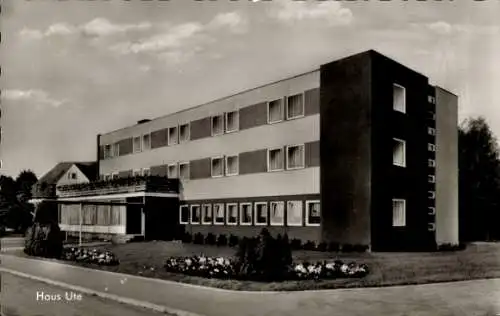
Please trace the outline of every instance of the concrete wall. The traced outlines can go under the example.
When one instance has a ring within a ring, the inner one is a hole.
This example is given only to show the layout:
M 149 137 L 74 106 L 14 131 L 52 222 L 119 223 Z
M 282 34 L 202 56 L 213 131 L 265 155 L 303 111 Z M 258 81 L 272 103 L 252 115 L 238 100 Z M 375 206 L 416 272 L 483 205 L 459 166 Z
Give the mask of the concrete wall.
M 458 97 L 447 91 L 436 86 L 436 195 L 436 242 L 439 244 L 447 243 L 458 244 L 459 240 L 458 225 L 458 220 L 459 216 L 458 209 L 458 107 Z
M 106 233 L 113 234 L 125 234 L 125 225 L 115 226 L 108 226 L 86 225 L 82 225 L 82 232 L 87 233 L 99 233 L 108 234 Z M 59 224 L 61 231 L 75 232 L 79 232 L 80 226 L 78 225 Z

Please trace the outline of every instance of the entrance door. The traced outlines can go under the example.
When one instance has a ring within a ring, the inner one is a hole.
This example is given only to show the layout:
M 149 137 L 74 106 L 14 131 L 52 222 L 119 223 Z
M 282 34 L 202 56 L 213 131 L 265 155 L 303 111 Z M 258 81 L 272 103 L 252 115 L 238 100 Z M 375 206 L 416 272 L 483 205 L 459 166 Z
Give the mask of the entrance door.
M 142 234 L 142 207 L 139 205 L 127 205 L 126 220 L 126 234 L 136 234 L 134 235 Z M 142 202 L 142 198 L 139 199 L 141 200 L 127 201 L 130 202 Z

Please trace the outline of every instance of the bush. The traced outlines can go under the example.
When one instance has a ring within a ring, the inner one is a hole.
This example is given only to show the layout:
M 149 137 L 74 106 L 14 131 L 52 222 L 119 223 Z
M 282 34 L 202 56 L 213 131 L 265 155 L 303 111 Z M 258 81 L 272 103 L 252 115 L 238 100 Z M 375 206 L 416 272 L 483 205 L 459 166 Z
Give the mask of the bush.
M 217 243 L 216 241 L 217 246 L 227 246 L 228 242 L 227 238 L 225 234 L 220 234 L 217 239 Z
M 324 252 L 328 250 L 328 246 L 327 243 L 323 242 L 322 242 L 317 245 L 316 250 L 319 251 Z
M 185 243 L 191 243 L 193 239 L 192 236 L 193 235 L 188 232 L 185 232 L 182 237 L 182 242 Z
M 0 226 L 0 237 L 2 237 L 6 235 L 6 230 L 5 226 L 1 225 Z
M 292 239 L 290 244 L 292 249 L 295 250 L 300 250 L 302 245 L 302 243 L 300 239 L 294 239 L 296 238 Z
M 198 233 L 195 234 L 193 239 L 193 243 L 196 244 L 203 244 L 204 240 L 203 234 L 202 234 L 198 232 Z
M 108 251 L 103 251 L 95 249 L 91 250 L 83 248 L 82 249 L 76 248 L 65 249 L 62 258 L 65 260 L 77 262 L 82 262 L 101 265 L 118 265 L 119 261 L 116 256 L 112 252 Z
M 338 252 L 340 249 L 340 245 L 336 242 L 330 242 L 328 245 L 328 251 L 331 252 Z
M 438 251 L 460 251 L 465 249 L 466 247 L 467 246 L 463 243 L 456 244 L 446 243 L 447 244 L 442 244 L 438 246 Z
M 239 240 L 238 236 L 236 236 L 232 234 L 231 234 L 229 238 L 228 244 L 230 247 L 234 247 L 238 245 L 239 244 Z
M 308 251 L 316 250 L 316 247 L 315 242 L 309 240 L 301 247 L 305 250 L 310 250 Z
M 353 251 L 356 252 L 360 253 L 367 252 L 369 248 L 367 245 L 363 245 L 357 244 L 359 245 L 353 245 Z
M 51 258 L 60 258 L 63 250 L 63 238 L 59 226 L 53 222 L 47 224 L 35 223 L 27 230 L 25 238 L 25 245 L 24 252 L 29 255 Z
M 349 244 L 345 244 L 341 246 L 341 251 L 345 253 L 349 253 L 354 251 L 354 249 L 353 245 Z
M 214 234 L 212 233 L 208 233 L 206 237 L 205 238 L 205 244 L 210 245 L 215 245 L 216 241 L 216 238 Z

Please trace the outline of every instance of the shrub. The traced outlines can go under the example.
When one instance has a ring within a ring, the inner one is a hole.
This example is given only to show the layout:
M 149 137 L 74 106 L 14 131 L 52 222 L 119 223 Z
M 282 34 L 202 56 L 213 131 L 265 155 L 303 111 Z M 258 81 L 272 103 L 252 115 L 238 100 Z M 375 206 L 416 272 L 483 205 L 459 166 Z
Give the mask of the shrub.
M 311 251 L 316 249 L 316 247 L 315 242 L 309 240 L 301 247 L 305 250 L 307 250 Z
M 466 247 L 467 246 L 463 243 L 456 244 L 446 243 L 447 244 L 442 244 L 438 246 L 438 251 L 460 251 L 465 249 Z
M 323 242 L 322 242 L 317 245 L 316 250 L 319 251 L 324 252 L 328 250 L 328 246 L 327 243 Z
M 353 252 L 354 248 L 353 245 L 349 244 L 346 244 L 342 245 L 340 249 L 342 251 L 340 252 L 348 253 Z
M 5 226 L 1 225 L 0 226 L 0 237 L 2 237 L 6 235 L 6 230 Z
M 206 237 L 205 238 L 205 244 L 210 245 L 215 245 L 216 241 L 216 236 L 212 233 L 208 233 Z
M 362 253 L 368 251 L 369 248 L 368 245 L 364 245 L 358 244 L 357 245 L 353 245 L 353 251 L 355 252 Z
M 202 234 L 198 232 L 198 233 L 195 234 L 193 239 L 193 243 L 196 244 L 203 244 L 204 240 L 203 234 Z
M 193 235 L 189 234 L 191 233 L 185 232 L 183 236 L 182 237 L 182 242 L 188 244 L 192 242 L 193 240 Z
M 234 247 L 238 245 L 239 244 L 239 240 L 238 236 L 236 236 L 232 234 L 231 234 L 229 238 L 228 244 L 230 247 Z
M 328 251 L 331 252 L 338 252 L 340 249 L 340 245 L 336 242 L 330 242 L 328 245 Z
M 225 234 L 220 234 L 217 239 L 217 246 L 227 246 L 228 242 L 227 238 Z
M 295 250 L 300 250 L 302 245 L 302 243 L 300 239 L 295 239 L 295 238 L 291 240 L 290 244 L 292 249 Z
M 53 210 L 53 204 L 42 202 L 37 207 L 34 223 L 27 230 L 25 236 L 25 243 L 24 252 L 29 255 L 52 258 L 60 258 L 63 248 L 63 237 L 57 222 L 52 219 L 51 214 Z
M 65 249 L 62 258 L 69 261 L 82 262 L 101 265 L 116 265 L 120 263 L 116 256 L 112 252 L 108 251 L 103 251 L 95 249 L 91 250 L 83 248 L 82 249 L 76 248 L 71 248 L 69 249 Z

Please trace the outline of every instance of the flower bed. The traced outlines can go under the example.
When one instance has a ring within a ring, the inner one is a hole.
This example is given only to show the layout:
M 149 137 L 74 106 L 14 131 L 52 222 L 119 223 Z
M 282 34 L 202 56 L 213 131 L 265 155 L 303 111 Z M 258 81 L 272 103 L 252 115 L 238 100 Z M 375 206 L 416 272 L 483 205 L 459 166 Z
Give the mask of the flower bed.
M 200 256 L 194 256 L 192 257 L 176 257 L 168 258 L 164 266 L 167 272 L 177 273 L 210 278 L 233 279 L 252 279 L 252 275 L 242 275 L 237 273 L 239 270 L 237 262 L 222 257 L 216 258 Z M 364 264 L 359 265 L 354 262 L 347 264 L 339 260 L 333 262 L 301 263 L 295 263 L 290 266 L 285 274 L 288 280 L 324 279 L 328 279 L 354 277 L 358 278 L 366 276 L 369 272 L 368 267 Z
M 119 261 L 113 253 L 109 251 L 103 251 L 95 249 L 92 250 L 83 248 L 69 248 L 64 250 L 62 257 L 63 260 L 78 262 L 82 262 L 100 265 L 118 265 Z

